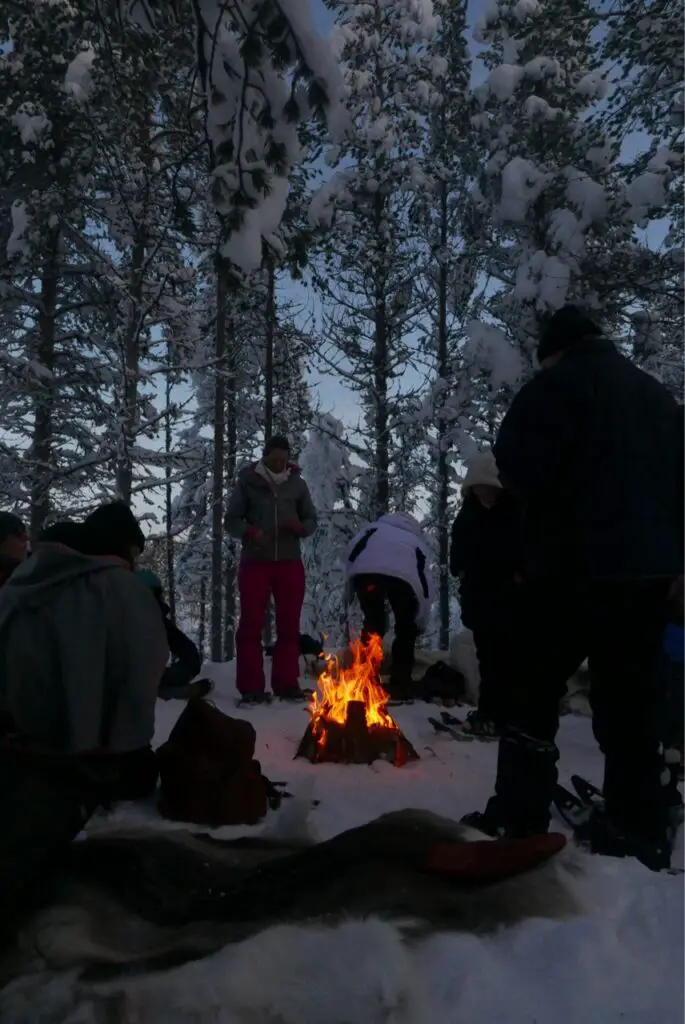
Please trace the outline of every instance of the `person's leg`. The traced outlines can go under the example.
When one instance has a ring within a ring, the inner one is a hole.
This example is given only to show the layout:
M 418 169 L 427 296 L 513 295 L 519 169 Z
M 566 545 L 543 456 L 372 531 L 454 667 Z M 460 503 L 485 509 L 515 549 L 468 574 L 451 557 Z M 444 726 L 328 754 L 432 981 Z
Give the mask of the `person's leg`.
M 594 734 L 605 757 L 604 795 L 607 815 L 618 828 L 647 841 L 663 842 L 667 830 L 668 812 L 659 718 L 664 696 L 664 681 L 658 669 L 665 623 L 668 581 L 620 581 L 596 586 L 592 603 L 592 631 L 589 657 Z
M 236 638 L 236 683 L 238 691 L 242 694 L 263 693 L 265 686 L 263 660 L 262 631 L 271 588 L 273 562 L 242 561 L 239 566 L 238 581 L 240 600 L 240 615 Z
M 361 637 L 362 643 L 367 643 L 370 635 L 384 636 L 387 629 L 385 580 L 377 575 L 361 574 L 354 577 L 354 588 L 363 614 L 363 624 Z
M 499 742 L 495 795 L 488 804 L 486 815 L 511 833 L 534 833 L 547 831 L 550 819 L 550 807 L 558 777 L 557 766 L 559 754 L 556 744 L 559 702 L 565 691 L 567 681 L 586 655 L 586 627 L 583 612 L 583 593 L 557 581 L 540 581 L 533 582 L 527 589 L 525 622 L 512 667 L 512 685 L 507 724 Z
M 273 585 L 276 631 L 277 636 L 273 658 L 271 688 L 275 695 L 294 691 L 299 688 L 300 630 L 300 620 L 305 591 L 305 573 L 303 563 L 300 560 L 274 563 Z
M 499 726 L 504 726 L 507 716 L 505 708 L 505 695 L 507 698 L 512 685 L 511 678 L 514 668 L 507 655 L 502 632 L 497 623 L 485 614 L 474 619 L 473 634 L 478 660 L 480 679 L 480 688 L 477 708 L 479 716 Z
M 412 676 L 415 658 L 415 646 L 418 633 L 416 622 L 418 603 L 414 590 L 408 582 L 388 576 L 386 587 L 387 596 L 394 618 L 394 637 L 392 647 L 392 661 L 390 685 L 393 696 L 400 698 L 412 695 Z

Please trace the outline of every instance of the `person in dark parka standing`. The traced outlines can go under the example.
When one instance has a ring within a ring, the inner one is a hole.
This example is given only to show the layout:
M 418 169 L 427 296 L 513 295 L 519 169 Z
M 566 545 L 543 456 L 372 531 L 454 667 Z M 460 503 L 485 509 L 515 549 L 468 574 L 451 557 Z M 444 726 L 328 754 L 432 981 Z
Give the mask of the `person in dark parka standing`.
M 568 679 L 587 656 L 590 668 L 594 734 L 605 757 L 604 791 L 606 816 L 595 815 L 587 825 L 585 838 L 596 852 L 636 856 L 655 870 L 669 865 L 668 815 L 658 721 L 660 694 L 658 667 L 669 592 L 683 570 L 681 441 L 678 437 L 678 404 L 659 382 L 624 358 L 583 310 L 568 305 L 555 313 L 542 335 L 537 357 L 543 370 L 520 390 L 502 424 L 494 449 L 502 483 L 521 498 L 524 508 L 524 550 L 527 601 L 525 655 L 518 664 L 511 720 L 500 741 L 495 792 L 484 814 L 467 815 L 467 820 L 491 835 L 547 832 L 557 772 L 558 705 Z
M 507 719 L 518 628 L 518 614 L 521 602 L 521 578 L 522 566 L 520 505 L 512 494 L 502 487 L 493 453 L 489 449 L 478 453 L 469 461 L 462 489 L 463 502 L 452 527 L 450 554 L 450 573 L 459 579 L 461 616 L 463 624 L 472 631 L 479 663 L 480 683 L 477 709 L 469 713 L 463 727 L 465 732 L 477 737 L 492 738 L 499 734 Z

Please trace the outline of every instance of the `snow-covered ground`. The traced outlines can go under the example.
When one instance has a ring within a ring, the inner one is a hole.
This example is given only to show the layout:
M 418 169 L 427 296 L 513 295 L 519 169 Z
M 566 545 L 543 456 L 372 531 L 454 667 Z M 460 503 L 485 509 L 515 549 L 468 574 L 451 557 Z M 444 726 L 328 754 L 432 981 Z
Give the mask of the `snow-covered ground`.
M 377 921 L 354 922 L 335 928 L 278 928 L 145 984 L 139 996 L 134 990 L 122 1024 L 317 1024 L 591 1024 L 675 1024 L 683 1019 L 683 877 L 652 874 L 638 863 L 582 855 L 586 870 L 578 882 L 588 914 L 563 923 L 535 920 L 486 940 L 462 933 L 433 937 L 408 950 L 392 927 Z M 292 758 L 308 719 L 304 707 L 276 704 L 247 711 L 236 710 L 233 683 L 228 666 L 207 666 L 216 684 L 214 700 L 227 713 L 251 719 L 258 733 L 258 755 L 265 773 L 274 781 L 286 781 L 292 794 L 321 801 L 309 819 L 322 840 L 389 810 L 413 807 L 430 809 L 453 818 L 483 805 L 491 790 L 495 769 L 496 744 L 462 743 L 436 736 L 427 720 L 430 707 L 421 703 L 393 711 L 422 760 L 399 769 L 383 763 L 366 766 L 313 765 Z M 574 771 L 601 782 L 601 759 L 593 743 L 588 719 L 570 716 L 561 721 L 562 781 Z M 161 828 L 175 827 L 142 808 L 124 804 L 110 818 L 93 821 L 91 830 L 106 830 L 122 820 L 142 819 Z M 157 742 L 165 741 L 183 705 L 175 702 L 158 705 Z M 258 828 L 273 829 L 290 804 L 285 800 L 283 809 Z M 229 837 L 250 830 L 225 827 L 215 834 Z M 85 1016 L 53 1018 L 65 1024 L 92 1020 Z

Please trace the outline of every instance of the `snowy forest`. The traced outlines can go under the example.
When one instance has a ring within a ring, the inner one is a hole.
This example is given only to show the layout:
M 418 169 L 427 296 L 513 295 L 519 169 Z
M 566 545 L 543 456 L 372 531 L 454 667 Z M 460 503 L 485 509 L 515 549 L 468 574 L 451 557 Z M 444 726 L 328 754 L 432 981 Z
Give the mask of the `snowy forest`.
M 237 546 L 222 531 L 223 513 L 236 473 L 273 432 L 287 434 L 319 511 L 319 531 L 304 547 L 308 586 L 301 628 L 341 638 L 346 624 L 340 551 L 364 522 L 388 511 L 408 511 L 420 518 L 431 538 L 438 595 L 429 641 L 445 649 L 455 608 L 446 552 L 465 457 L 491 439 L 514 391 L 532 371 L 540 321 L 569 300 L 586 303 L 625 352 L 681 394 L 683 363 L 683 5 L 676 0 L 325 0 L 4 0 L 0 20 L 0 504 L 27 517 L 33 535 L 49 521 L 79 515 L 110 497 L 129 502 L 151 538 L 145 557 L 163 579 L 172 608 L 215 662 L 234 657 Z

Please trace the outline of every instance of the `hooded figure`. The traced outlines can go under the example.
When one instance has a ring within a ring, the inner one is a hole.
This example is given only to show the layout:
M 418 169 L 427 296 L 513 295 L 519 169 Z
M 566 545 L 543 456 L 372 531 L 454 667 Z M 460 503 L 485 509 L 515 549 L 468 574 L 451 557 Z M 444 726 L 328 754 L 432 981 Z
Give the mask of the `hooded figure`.
M 502 487 L 492 451 L 488 449 L 479 453 L 469 461 L 462 489 L 463 502 L 452 528 L 450 555 L 450 573 L 459 579 L 461 614 L 464 625 L 472 631 L 479 661 L 480 681 L 478 709 L 468 715 L 464 730 L 476 736 L 491 738 L 497 735 L 506 721 L 517 627 L 517 614 L 520 603 L 520 586 L 517 582 L 522 567 L 520 507 L 513 496 Z
M 362 641 L 367 642 L 370 635 L 384 636 L 387 629 L 386 602 L 390 604 L 395 620 L 395 638 L 393 643 L 390 694 L 396 700 L 408 699 L 413 693 L 412 682 L 416 637 L 428 627 L 433 598 L 433 583 L 428 563 L 430 555 L 419 524 L 411 515 L 401 513 L 381 516 L 376 522 L 365 527 L 353 538 L 348 547 L 345 570 L 348 584 L 359 600 L 364 618 Z
M 7 717 L 5 735 L 0 741 L 0 766 L 3 777 L 0 812 L 3 828 L 0 849 L 0 904 L 4 908 L 0 927 L 10 936 L 49 880 L 65 846 L 73 840 L 98 805 L 149 790 L 157 776 L 150 745 L 153 734 L 156 691 L 168 654 L 163 624 L 153 595 L 118 558 L 92 558 L 60 543 L 46 542 L 15 572 L 0 592 L 0 704 Z M 75 524 L 68 524 L 73 544 L 84 540 Z
M 162 621 L 153 595 L 118 558 L 91 558 L 61 544 L 40 544 L 35 554 L 17 569 L 0 593 L 0 694 L 18 735 L 50 750 L 74 755 L 96 750 L 120 753 L 147 746 L 153 736 L 156 693 L 168 652 Z
M 264 448 L 262 459 L 240 471 L 225 514 L 224 527 L 231 536 L 240 539 L 242 546 L 238 578 L 240 601 L 240 618 L 236 639 L 236 685 L 245 702 L 258 702 L 269 699 L 265 693 L 262 635 L 269 598 L 273 593 L 277 638 L 274 650 L 271 682 L 273 694 L 283 699 L 300 700 L 306 696 L 299 686 L 300 618 L 305 591 L 305 574 L 301 556 L 300 540 L 315 533 L 317 517 L 308 488 L 297 466 L 289 461 L 289 442 L 284 436 L 271 437 Z

